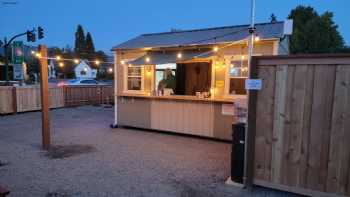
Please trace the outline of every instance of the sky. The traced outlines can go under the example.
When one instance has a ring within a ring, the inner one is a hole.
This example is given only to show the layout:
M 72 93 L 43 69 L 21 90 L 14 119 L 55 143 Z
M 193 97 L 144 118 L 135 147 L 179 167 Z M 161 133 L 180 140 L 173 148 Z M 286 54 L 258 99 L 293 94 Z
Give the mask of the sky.
M 164 32 L 174 28 L 182 30 L 223 26 L 248 24 L 250 20 L 250 0 L 217 0 L 215 1 L 209 0 L 96 0 L 0 0 L 0 39 L 24 32 L 38 26 L 42 26 L 45 31 L 45 38 L 34 44 L 45 44 L 48 46 L 64 47 L 68 45 L 74 48 L 74 34 L 78 24 L 82 25 L 86 33 L 87 31 L 91 33 L 97 50 L 102 50 L 110 53 L 110 49 L 114 46 L 138 35 L 146 33 Z M 340 32 L 344 38 L 347 45 L 350 45 L 350 13 L 347 12 L 350 5 L 350 0 L 256 0 L 256 22 L 268 22 L 271 12 L 275 14 L 278 20 L 285 20 L 292 9 L 299 5 L 309 5 L 313 7 L 320 13 L 331 10 L 334 14 L 334 21 L 338 24 Z

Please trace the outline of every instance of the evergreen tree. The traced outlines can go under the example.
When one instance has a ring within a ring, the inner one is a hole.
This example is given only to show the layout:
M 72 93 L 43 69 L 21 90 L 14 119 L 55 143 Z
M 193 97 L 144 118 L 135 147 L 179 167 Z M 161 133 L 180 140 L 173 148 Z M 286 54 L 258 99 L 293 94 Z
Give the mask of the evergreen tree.
M 272 23 L 276 23 L 277 21 L 277 17 L 272 13 L 270 17 L 270 22 Z
M 85 51 L 86 47 L 86 43 L 83 27 L 80 25 L 78 25 L 77 30 L 75 34 L 75 44 L 74 51 L 77 55 L 81 56 Z
M 299 6 L 292 10 L 288 18 L 293 19 L 294 23 L 294 28 L 293 33 L 291 37 L 290 48 L 291 53 L 326 53 L 339 52 L 340 50 L 345 48 L 343 39 L 337 29 L 338 27 L 333 20 L 333 13 L 329 12 L 320 15 L 311 7 Z
M 89 31 L 86 36 L 86 44 L 85 42 L 86 53 L 89 55 L 95 53 L 95 49 L 92 37 Z

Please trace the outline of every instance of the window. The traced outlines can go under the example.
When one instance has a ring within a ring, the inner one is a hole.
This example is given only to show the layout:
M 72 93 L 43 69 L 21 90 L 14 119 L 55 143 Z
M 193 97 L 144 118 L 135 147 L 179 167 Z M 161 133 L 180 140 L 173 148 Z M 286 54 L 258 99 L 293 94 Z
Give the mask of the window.
M 247 69 L 248 64 L 247 60 L 240 60 L 236 61 L 231 61 L 231 64 L 229 70 L 229 93 L 230 95 L 239 94 L 246 94 L 245 85 L 245 79 L 247 78 L 248 72 L 248 67 Z
M 141 91 L 142 89 L 142 67 L 130 66 L 128 66 L 127 69 L 127 90 L 132 90 Z
M 175 77 L 176 65 L 175 63 L 170 63 L 168 64 L 159 64 L 155 66 L 156 70 L 155 79 L 155 84 L 156 84 L 155 88 L 158 89 L 159 83 L 160 81 L 164 79 L 164 73 L 165 69 L 171 69 L 172 71 L 172 73 Z

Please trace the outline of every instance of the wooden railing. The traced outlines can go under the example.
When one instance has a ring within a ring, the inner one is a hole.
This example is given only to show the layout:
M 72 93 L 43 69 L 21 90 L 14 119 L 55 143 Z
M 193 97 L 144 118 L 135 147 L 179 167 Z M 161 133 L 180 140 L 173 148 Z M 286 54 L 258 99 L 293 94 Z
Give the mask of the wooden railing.
M 109 104 L 113 103 L 113 86 L 98 86 L 74 86 L 54 87 L 50 87 L 49 94 L 50 108 L 55 108 L 84 105 L 99 104 Z M 6 114 L 20 112 L 41 110 L 40 86 L 10 86 L 12 87 L 4 86 L 0 86 L 0 114 Z
M 347 55 L 284 56 L 280 57 L 260 57 L 253 60 L 251 74 L 252 78 L 262 79 L 262 89 L 258 91 L 250 91 L 248 125 L 248 167 L 247 176 L 254 184 L 314 196 L 350 196 L 350 190 L 350 64 L 350 54 Z

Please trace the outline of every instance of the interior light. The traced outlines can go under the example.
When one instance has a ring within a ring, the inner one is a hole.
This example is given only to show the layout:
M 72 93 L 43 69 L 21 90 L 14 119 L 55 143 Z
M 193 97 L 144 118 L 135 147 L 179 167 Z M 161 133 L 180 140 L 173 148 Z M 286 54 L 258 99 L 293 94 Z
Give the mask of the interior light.
M 242 54 L 241 59 L 244 60 L 245 58 L 244 54 L 243 56 Z
M 56 56 L 56 60 L 60 60 L 62 58 L 60 56 Z
M 78 64 L 79 62 L 79 60 L 78 59 L 74 59 L 74 63 Z
M 125 63 L 125 62 L 126 61 L 122 60 L 120 61 L 123 66 Z
M 108 70 L 109 73 L 113 72 L 113 69 L 110 67 Z
M 95 62 L 96 65 L 99 65 L 100 63 L 99 59 L 98 61 L 97 59 Z
M 150 62 L 150 58 L 148 57 L 147 56 L 145 60 L 148 64 Z
M 63 61 L 62 63 L 61 61 L 59 64 L 60 67 L 63 67 L 64 65 Z
M 41 54 L 39 53 L 34 54 L 37 56 L 35 57 L 41 58 Z
M 219 48 L 216 46 L 213 48 L 214 53 L 215 52 L 217 52 Z

